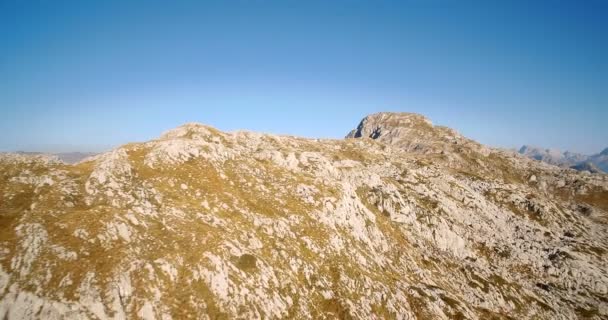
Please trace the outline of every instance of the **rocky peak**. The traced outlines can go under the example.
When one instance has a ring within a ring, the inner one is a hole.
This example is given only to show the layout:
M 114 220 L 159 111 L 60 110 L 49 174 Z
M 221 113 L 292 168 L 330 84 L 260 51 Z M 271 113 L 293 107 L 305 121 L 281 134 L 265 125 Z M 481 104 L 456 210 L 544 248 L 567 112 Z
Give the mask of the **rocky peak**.
M 455 131 L 446 127 L 436 126 L 428 119 L 420 114 L 410 113 L 377 113 L 365 117 L 360 123 L 357 128 L 351 131 L 345 138 L 369 138 L 398 147 L 409 152 L 430 153 L 445 150 L 447 145 L 454 144 L 458 144 L 458 140 L 463 140 L 463 137 Z
M 347 138 L 366 138 L 379 139 L 387 136 L 394 135 L 393 132 L 405 133 L 405 130 L 432 130 L 433 126 L 432 122 L 422 115 L 413 113 L 395 113 L 383 112 L 369 115 L 362 120 L 356 129 L 352 130 L 347 136 Z
M 600 155 L 604 156 L 608 156 L 608 148 L 605 148 L 601 153 L 600 151 Z
M 200 123 L 192 122 L 191 123 L 187 123 L 165 132 L 161 135 L 160 139 L 188 138 L 199 139 L 204 139 L 219 134 L 219 131 L 212 127 Z
M 386 144 L 391 145 L 407 152 L 423 153 L 426 154 L 432 153 L 453 154 L 463 152 L 467 153 L 472 152 L 477 152 L 486 153 L 487 151 L 479 144 L 461 135 L 456 131 L 447 127 L 434 125 L 429 119 L 419 114 L 411 113 L 377 113 L 365 117 L 360 123 L 357 128 L 351 131 L 345 138 L 370 138 Z

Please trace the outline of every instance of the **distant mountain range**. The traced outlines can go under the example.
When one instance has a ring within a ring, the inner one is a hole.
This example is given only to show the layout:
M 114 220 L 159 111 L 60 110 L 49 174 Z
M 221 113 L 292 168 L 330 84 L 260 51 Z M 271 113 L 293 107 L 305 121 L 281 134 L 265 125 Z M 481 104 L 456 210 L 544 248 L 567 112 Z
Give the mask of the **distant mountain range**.
M 78 152 L 56 153 L 49 153 L 35 152 L 21 151 L 17 151 L 16 154 L 27 155 L 46 155 L 57 158 L 63 162 L 67 164 L 73 164 L 79 162 L 84 159 L 94 155 L 97 153 L 87 152 Z
M 533 159 L 562 167 L 569 167 L 581 171 L 589 171 L 593 173 L 600 172 L 608 172 L 608 148 L 606 148 L 600 153 L 592 155 L 585 155 L 568 151 L 562 152 L 556 149 L 547 149 L 525 145 L 519 149 L 518 153 Z

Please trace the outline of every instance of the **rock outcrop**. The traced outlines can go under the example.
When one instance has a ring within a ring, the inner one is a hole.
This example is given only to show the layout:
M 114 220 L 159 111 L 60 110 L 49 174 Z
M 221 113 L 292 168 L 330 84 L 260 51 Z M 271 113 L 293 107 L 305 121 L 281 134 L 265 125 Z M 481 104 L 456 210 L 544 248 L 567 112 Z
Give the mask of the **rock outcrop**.
M 474 145 L 479 148 L 481 146 L 475 142 L 464 137 L 454 130 L 446 127 L 438 126 L 434 126 L 432 122 L 422 115 L 410 113 L 377 113 L 368 116 L 362 120 L 358 127 L 349 133 L 345 138 L 370 138 L 388 144 L 399 147 L 402 151 L 421 153 L 426 153 L 449 152 L 455 150 L 462 149 L 462 145 Z
M 437 127 L 420 115 L 383 113 L 369 116 L 344 140 L 317 140 L 243 132 L 225 133 L 204 125 L 189 124 L 164 133 L 159 139 L 144 143 L 130 144 L 71 165 L 43 157 L 0 154 L 0 318 L 182 319 L 186 318 L 299 319 L 409 319 L 608 318 L 608 176 L 585 173 L 541 163 L 513 153 L 487 148 L 447 128 Z

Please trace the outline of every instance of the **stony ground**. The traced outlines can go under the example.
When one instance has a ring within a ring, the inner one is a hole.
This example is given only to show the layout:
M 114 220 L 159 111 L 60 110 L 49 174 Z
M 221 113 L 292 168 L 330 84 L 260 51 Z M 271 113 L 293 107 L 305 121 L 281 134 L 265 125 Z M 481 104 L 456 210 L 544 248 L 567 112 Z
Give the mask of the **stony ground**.
M 529 319 L 599 319 L 608 317 L 608 176 L 584 173 L 552 166 L 480 145 L 447 128 L 433 126 L 426 118 L 411 114 L 378 114 L 368 117 L 345 140 L 315 140 L 244 132 L 224 133 L 198 123 L 181 126 L 148 143 L 126 145 L 71 166 L 44 156 L 0 155 L 0 319 L 130 319 L 273 319 L 284 318 L 307 319 Z

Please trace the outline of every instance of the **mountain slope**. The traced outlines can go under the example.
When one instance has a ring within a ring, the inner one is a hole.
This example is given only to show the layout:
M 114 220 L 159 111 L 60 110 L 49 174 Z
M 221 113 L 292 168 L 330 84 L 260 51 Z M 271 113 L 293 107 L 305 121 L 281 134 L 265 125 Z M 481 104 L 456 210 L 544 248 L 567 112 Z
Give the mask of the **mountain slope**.
M 145 319 L 220 318 L 393 318 L 402 319 L 425 318 L 599 318 L 608 316 L 608 261 L 608 181 L 605 175 L 584 175 L 483 146 L 461 136 L 450 129 L 432 126 L 423 116 L 409 114 L 378 114 L 367 117 L 345 140 L 316 140 L 243 132 L 225 133 L 204 125 L 188 124 L 163 134 L 159 139 L 139 144 L 129 144 L 71 166 L 40 156 L 0 155 L 0 317 L 10 319 L 33 318 L 141 318 Z

